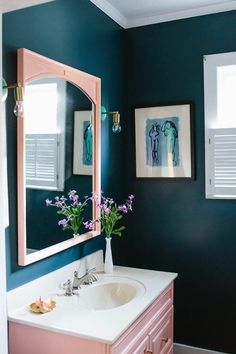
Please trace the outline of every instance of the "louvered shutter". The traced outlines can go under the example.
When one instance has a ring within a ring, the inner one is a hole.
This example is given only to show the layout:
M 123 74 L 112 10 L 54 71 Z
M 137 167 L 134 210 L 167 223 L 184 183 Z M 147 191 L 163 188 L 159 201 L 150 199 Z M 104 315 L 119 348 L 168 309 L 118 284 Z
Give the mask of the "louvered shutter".
M 26 153 L 26 187 L 30 188 L 57 189 L 58 185 L 58 170 L 59 166 L 58 157 L 59 134 L 26 134 L 26 147 L 25 145 Z
M 206 160 L 206 198 L 227 198 L 232 199 L 236 198 L 236 128 L 225 128 L 223 129 L 208 129 L 206 137 L 206 145 L 208 145 Z

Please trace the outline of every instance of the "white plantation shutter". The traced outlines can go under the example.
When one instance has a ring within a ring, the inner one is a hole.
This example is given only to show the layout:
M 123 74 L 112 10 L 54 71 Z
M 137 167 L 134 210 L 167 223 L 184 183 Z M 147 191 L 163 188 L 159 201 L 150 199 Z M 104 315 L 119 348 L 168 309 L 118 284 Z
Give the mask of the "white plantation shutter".
M 235 99 L 236 85 L 236 52 L 231 52 L 227 53 L 222 53 L 206 55 L 203 57 L 204 69 L 204 97 L 205 119 L 205 151 L 206 191 L 206 198 L 227 199 L 236 199 L 236 103 Z
M 59 134 L 26 134 L 26 163 L 25 161 L 26 169 L 26 187 L 31 188 L 56 189 L 58 188 L 58 179 L 59 163 L 58 159 L 59 153 L 58 154 L 59 144 Z
M 227 198 L 232 199 L 236 198 L 236 128 L 223 128 L 221 129 L 209 129 L 206 134 L 206 148 L 208 144 L 206 159 L 206 198 Z

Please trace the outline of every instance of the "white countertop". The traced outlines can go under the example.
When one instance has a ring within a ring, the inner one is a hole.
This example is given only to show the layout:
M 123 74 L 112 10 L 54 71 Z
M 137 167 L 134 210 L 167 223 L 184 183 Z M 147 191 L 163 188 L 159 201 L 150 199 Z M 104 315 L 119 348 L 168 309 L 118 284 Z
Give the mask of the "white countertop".
M 77 336 L 109 344 L 114 343 L 121 335 L 154 301 L 170 284 L 177 276 L 177 273 L 171 273 L 140 269 L 116 266 L 112 275 L 115 276 L 128 277 L 136 280 L 142 283 L 146 290 L 143 294 L 126 304 L 112 309 L 95 311 L 97 310 L 83 309 L 79 308 L 78 303 L 79 296 L 66 297 L 64 296 L 57 296 L 58 290 L 51 291 L 47 293 L 40 293 L 40 288 L 38 288 L 38 296 L 47 296 L 56 300 L 57 304 L 56 308 L 51 312 L 40 315 L 30 312 L 29 307 L 30 301 L 16 308 L 10 304 L 8 318 L 11 321 L 52 331 L 58 332 L 69 335 Z M 9 295 L 10 303 L 16 298 L 17 292 L 17 288 Z M 22 289 L 20 294 L 18 291 L 18 296 L 22 296 Z

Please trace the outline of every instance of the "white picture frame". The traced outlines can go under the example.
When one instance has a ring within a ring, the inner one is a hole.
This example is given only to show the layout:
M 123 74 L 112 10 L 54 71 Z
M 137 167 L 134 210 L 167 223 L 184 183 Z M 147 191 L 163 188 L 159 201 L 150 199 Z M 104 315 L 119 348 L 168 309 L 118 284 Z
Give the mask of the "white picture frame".
M 192 103 L 188 102 L 187 103 L 175 104 L 159 105 L 147 107 L 139 107 L 135 108 L 135 132 L 136 154 L 136 177 L 140 178 L 179 179 L 194 179 L 193 149 L 192 128 L 192 112 L 193 110 Z

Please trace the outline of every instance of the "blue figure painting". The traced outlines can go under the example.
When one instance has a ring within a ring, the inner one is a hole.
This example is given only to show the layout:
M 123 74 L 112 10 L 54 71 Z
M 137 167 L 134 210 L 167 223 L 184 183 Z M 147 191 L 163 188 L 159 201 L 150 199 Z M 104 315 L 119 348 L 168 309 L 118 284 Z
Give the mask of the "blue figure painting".
M 86 165 L 92 165 L 92 161 L 93 141 L 92 126 L 90 122 L 91 121 L 84 121 L 83 124 L 83 133 L 84 131 L 83 138 L 83 164 Z
M 166 118 L 148 118 L 146 121 L 145 135 L 146 145 L 146 164 L 150 166 L 155 167 L 168 166 L 171 157 L 173 167 L 178 166 L 179 164 L 179 117 L 168 117 Z
M 176 147 L 176 144 L 178 136 L 178 131 L 175 123 L 171 120 L 166 120 L 162 126 L 161 130 L 166 138 L 166 143 L 167 153 L 171 155 L 172 157 L 173 166 L 177 166 L 179 163 L 178 155 Z
M 159 134 L 161 127 L 156 123 L 154 123 L 149 131 L 149 135 L 151 147 L 151 150 L 152 162 L 157 164 L 159 160 L 159 155 L 158 157 L 159 149 Z

